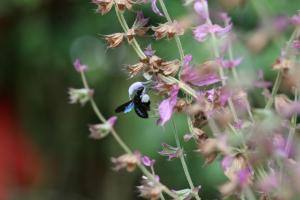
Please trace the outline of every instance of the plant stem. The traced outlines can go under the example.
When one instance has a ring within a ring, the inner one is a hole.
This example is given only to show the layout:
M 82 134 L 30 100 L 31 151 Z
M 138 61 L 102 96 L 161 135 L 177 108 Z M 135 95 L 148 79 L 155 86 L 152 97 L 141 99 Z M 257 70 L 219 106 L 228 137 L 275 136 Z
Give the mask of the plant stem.
M 274 97 L 275 97 L 278 91 L 279 87 L 281 83 L 282 76 L 282 72 L 278 70 L 276 78 L 272 91 L 272 95 L 270 99 L 268 101 L 265 107 L 265 109 L 270 109 L 274 101 Z M 294 39 L 298 34 L 299 31 L 297 27 L 296 29 L 292 34 L 285 48 L 284 52 L 287 54 L 287 53 L 291 47 L 291 45 Z
M 124 31 L 127 32 L 129 29 L 129 27 L 125 19 L 123 14 L 119 11 L 117 10 L 119 9 L 115 8 L 117 17 Z M 142 51 L 135 38 L 133 38 L 132 43 L 132 47 L 133 47 L 137 54 L 141 59 L 146 58 L 146 57 L 143 51 Z
M 178 35 L 176 35 L 174 36 L 176 43 L 179 53 L 181 61 L 183 61 L 184 55 L 183 47 L 182 46 L 181 41 Z M 159 2 L 162 8 L 163 12 L 166 17 L 168 22 L 171 23 L 172 23 L 172 20 L 165 5 L 163 0 L 159 0 Z
M 112 127 L 111 133 L 114 138 L 117 142 L 127 154 L 132 154 L 132 151 L 130 149 L 120 137 L 114 129 Z M 106 123 L 107 121 L 102 114 L 97 106 L 93 97 L 90 97 L 90 103 L 94 112 L 102 123 Z M 138 168 L 149 178 L 153 180 L 155 180 L 154 176 L 141 164 L 137 164 Z M 177 195 L 164 185 L 160 183 L 163 188 L 163 191 L 167 194 L 173 198 L 177 198 Z M 81 78 L 85 89 L 91 90 L 89 86 L 85 75 L 84 72 L 81 72 Z
M 216 36 L 214 32 L 211 32 L 212 46 L 213 46 L 214 54 L 216 59 L 220 57 L 220 54 L 217 45 L 217 40 Z M 237 122 L 238 122 L 238 117 L 234 107 L 234 105 L 232 101 L 231 97 L 229 97 L 228 102 L 230 110 L 233 116 L 234 121 Z M 217 68 L 219 69 L 219 73 L 222 83 L 223 86 L 227 85 L 226 84 L 224 71 L 221 65 Z M 212 25 L 212 23 L 210 19 L 208 17 L 207 22 L 208 24 Z
M 278 72 L 276 78 L 272 91 L 271 99 L 270 97 L 265 107 L 265 109 L 270 109 L 274 101 L 274 99 L 278 91 L 279 87 L 281 83 L 281 80 L 282 76 L 281 72 Z
M 180 154 L 180 159 L 185 176 L 192 191 L 194 189 L 194 185 L 191 178 L 187 165 L 184 158 L 184 152 L 182 152 L 181 156 Z M 183 150 L 181 146 L 180 141 L 178 135 L 178 131 L 176 125 L 174 121 L 174 119 L 172 119 L 172 121 L 174 132 L 173 131 L 175 139 L 177 148 L 179 148 Z M 200 200 L 200 198 L 198 194 L 194 194 L 194 197 L 198 200 Z
M 113 128 L 111 132 L 113 136 L 118 143 L 123 149 L 126 153 L 130 153 L 131 154 L 132 152 L 128 146 L 125 143 L 119 136 L 115 131 Z M 102 123 L 106 123 L 107 121 L 101 113 L 96 104 L 93 98 L 91 96 L 90 101 L 91 105 L 93 110 L 98 117 Z M 82 72 L 81 71 L 81 76 L 83 84 L 86 89 L 90 89 L 88 84 L 84 73 Z
M 293 139 L 293 138 L 295 134 L 296 125 L 297 121 L 297 114 L 292 115 L 291 124 L 288 137 L 287 142 L 285 149 L 285 152 L 287 156 L 287 158 L 290 152 Z M 297 102 L 298 98 L 298 91 L 299 90 L 295 89 L 295 93 L 294 102 Z
M 255 122 L 253 115 L 251 111 L 251 108 L 248 98 L 246 98 L 246 102 L 247 106 L 246 104 L 248 114 L 252 122 Z M 235 66 L 233 69 L 232 67 L 232 73 L 234 78 L 238 85 L 239 85 L 240 81 L 240 80 L 237 73 Z M 229 58 L 232 62 L 234 58 L 233 55 L 231 42 L 230 42 L 228 51 L 229 55 Z

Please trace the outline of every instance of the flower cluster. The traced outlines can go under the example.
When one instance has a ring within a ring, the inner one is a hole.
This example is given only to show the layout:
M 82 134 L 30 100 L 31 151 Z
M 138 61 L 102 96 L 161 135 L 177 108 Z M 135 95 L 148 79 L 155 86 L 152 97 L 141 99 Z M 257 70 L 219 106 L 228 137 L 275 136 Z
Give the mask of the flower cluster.
M 158 116 L 157 125 L 164 126 L 171 121 L 174 127 L 176 146 L 162 143 L 162 149 L 159 154 L 167 157 L 169 161 L 179 158 L 190 188 L 178 190 L 170 189 L 160 181 L 159 176 L 155 173 L 154 165 L 158 163 L 138 151 L 132 152 L 113 129 L 117 118 L 114 116 L 106 120 L 99 111 L 93 99 L 93 92 L 87 84 L 84 74 L 89 68 L 85 65 L 81 64 L 79 60 L 75 61 L 74 66 L 77 72 L 81 73 L 85 87 L 81 89 L 69 89 L 70 102 L 84 104 L 90 101 L 95 112 L 101 122 L 90 126 L 90 137 L 94 139 L 101 139 L 111 134 L 126 153 L 116 158 L 112 158 L 116 171 L 125 168 L 130 172 L 138 168 L 144 173 L 141 184 L 138 188 L 141 197 L 156 200 L 167 195 L 174 199 L 195 199 L 199 200 L 201 195 L 200 186 L 195 187 L 193 181 L 202 177 L 191 177 L 184 156 L 190 151 L 185 151 L 180 142 L 175 123 L 172 119 L 175 113 L 183 113 L 187 118 L 189 132 L 183 136 L 184 142 L 195 141 L 195 152 L 203 157 L 207 167 L 213 162 L 219 162 L 228 181 L 216 187 L 222 197 L 234 196 L 240 199 L 296 199 L 300 194 L 299 184 L 300 174 L 300 153 L 296 138 L 296 133 L 300 132 L 300 126 L 297 122 L 297 117 L 300 112 L 300 61 L 300 14 L 276 21 L 277 26 L 287 21 L 295 30 L 288 42 L 270 68 L 278 74 L 274 84 L 265 80 L 263 72 L 259 70 L 256 77 L 239 74 L 237 69 L 244 64 L 245 56 L 234 58 L 232 47 L 234 43 L 233 24 L 230 17 L 225 13 L 213 13 L 216 18 L 212 19 L 207 0 L 187 0 L 185 6 L 193 5 L 196 20 L 186 23 L 171 19 L 163 0 L 151 0 L 151 7 L 154 13 L 167 20 L 161 24 L 148 25 L 149 19 L 144 17 L 141 11 L 137 12 L 133 25 L 129 28 L 123 13 L 138 10 L 138 4 L 148 4 L 148 0 L 92 0 L 97 7 L 97 11 L 103 15 L 111 11 L 114 6 L 123 31 L 104 36 L 109 49 L 120 46 L 125 40 L 136 51 L 139 61 L 135 64 L 127 65 L 127 70 L 130 78 L 135 77 L 147 80 L 133 83 L 129 88 L 129 102 L 118 107 L 115 111 L 126 113 L 134 109 L 139 117 L 148 118 L 148 112 L 152 110 L 158 110 L 152 114 Z M 201 63 L 194 63 L 192 54 L 185 54 L 180 37 L 190 30 L 197 45 L 209 42 L 215 55 Z M 165 39 L 176 42 L 180 57 L 172 60 L 165 60 L 162 55 L 157 55 L 151 44 L 142 49 L 135 37 L 152 37 L 153 41 Z M 266 106 L 257 108 L 251 105 L 248 96 L 252 90 L 260 90 L 266 101 Z M 150 97 L 146 92 L 151 90 L 160 97 L 160 103 L 150 107 Z M 222 26 L 214 22 L 221 21 Z M 277 28 L 282 32 L 286 28 Z M 157 6 L 158 1 L 161 9 Z

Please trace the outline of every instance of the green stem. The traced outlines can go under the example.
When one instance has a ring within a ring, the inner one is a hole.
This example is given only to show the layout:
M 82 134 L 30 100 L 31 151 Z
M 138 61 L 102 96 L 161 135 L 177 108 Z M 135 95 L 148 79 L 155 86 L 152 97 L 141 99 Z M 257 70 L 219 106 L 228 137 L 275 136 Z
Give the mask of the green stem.
M 113 128 L 111 132 L 111 133 L 120 146 L 122 147 L 125 152 L 131 154 L 132 152 L 128 146 L 125 143 L 119 136 Z M 98 108 L 95 102 L 93 97 L 91 97 L 90 100 L 91 105 L 93 110 L 99 119 L 102 123 L 106 123 L 107 121 L 102 114 Z M 83 84 L 86 89 L 90 89 L 89 84 L 88 86 L 87 80 L 83 71 L 81 74 L 81 76 Z
M 285 152 L 287 156 L 288 156 L 290 152 L 293 139 L 293 138 L 295 134 L 296 125 L 297 121 L 297 114 L 292 115 L 291 124 L 288 137 L 287 142 L 285 149 Z M 295 89 L 295 93 L 294 102 L 297 102 L 298 98 L 298 91 L 299 90 Z
M 248 99 L 249 98 L 246 98 L 246 102 L 247 106 L 246 104 L 248 114 L 252 122 L 255 122 L 253 115 L 251 111 L 251 107 L 249 102 Z M 240 85 L 239 82 L 240 84 L 240 79 L 239 79 L 235 66 L 232 70 L 232 73 L 234 78 L 238 85 Z M 233 56 L 232 47 L 231 43 L 230 42 L 229 47 L 229 58 L 232 62 L 234 58 Z
M 281 80 L 282 76 L 281 72 L 278 72 L 276 78 L 272 91 L 271 99 L 270 97 L 265 107 L 265 109 L 270 109 L 274 101 L 274 99 L 278 91 L 279 87 L 281 83 Z
M 265 107 L 265 109 L 270 109 L 274 101 L 274 97 L 275 97 L 278 91 L 279 87 L 281 83 L 282 76 L 282 72 L 278 70 L 276 78 L 272 91 L 272 95 L 270 99 L 268 101 Z M 287 43 L 287 44 L 284 51 L 285 51 L 287 55 L 289 50 L 290 50 L 292 43 L 294 39 L 298 34 L 299 31 L 297 27 L 296 29 L 292 34 L 288 42 Z
M 169 76 L 167 76 L 159 75 L 159 78 L 165 82 L 165 83 L 170 84 L 176 83 L 182 91 L 194 98 L 196 99 L 198 98 L 195 90 L 194 90 L 188 85 L 182 81 L 179 80 L 173 77 Z
M 132 151 L 130 149 L 120 137 L 114 129 L 112 129 L 111 132 L 112 135 L 117 142 L 127 154 L 132 154 Z M 102 114 L 96 104 L 92 96 L 90 99 L 90 102 L 93 110 L 99 119 L 102 123 L 106 123 L 107 121 Z M 154 176 L 141 164 L 137 164 L 138 168 L 149 178 L 153 180 L 155 180 Z M 177 198 L 177 195 L 164 185 L 163 185 L 160 183 L 163 188 L 163 191 L 167 194 L 173 198 Z M 82 81 L 85 89 L 91 90 L 89 86 L 85 75 L 83 71 L 81 74 Z
M 247 194 L 245 194 L 248 200 L 256 200 L 256 198 L 253 192 L 250 187 L 249 187 L 245 189 L 245 193 Z
M 212 46 L 213 46 L 214 54 L 216 59 L 220 57 L 220 54 L 217 45 L 217 40 L 216 36 L 214 32 L 211 32 Z M 234 105 L 231 98 L 229 98 L 228 101 L 229 107 L 232 114 L 235 122 L 238 122 L 238 117 L 234 107 Z M 222 67 L 222 66 L 219 65 L 218 70 L 219 68 L 219 73 L 222 83 L 223 86 L 227 85 L 226 84 L 224 71 Z M 212 25 L 212 23 L 210 19 L 208 19 L 207 22 L 208 24 Z
M 184 53 L 180 38 L 178 35 L 176 35 L 174 36 L 176 43 L 179 53 L 181 61 L 183 61 L 184 55 Z M 164 14 L 166 17 L 168 22 L 171 23 L 172 23 L 172 20 L 165 5 L 163 0 L 159 0 L 161 6 Z
M 129 29 L 129 27 L 125 19 L 123 14 L 116 8 L 115 9 L 118 20 L 122 27 L 125 32 L 127 32 Z M 133 38 L 132 43 L 133 44 L 131 44 L 134 49 L 135 50 L 137 54 L 141 59 L 146 58 L 146 57 L 144 53 L 138 44 L 135 38 Z
M 180 159 L 185 176 L 192 191 L 194 189 L 194 185 L 191 178 L 187 165 L 184 158 L 184 153 L 182 152 L 181 156 L 180 154 Z M 174 121 L 174 119 L 172 119 L 172 121 L 174 132 L 173 131 L 175 139 L 177 148 L 179 148 L 183 150 L 181 146 L 180 141 L 178 135 L 178 131 L 176 125 Z M 197 200 L 201 200 L 200 199 L 199 195 L 195 193 L 194 196 Z

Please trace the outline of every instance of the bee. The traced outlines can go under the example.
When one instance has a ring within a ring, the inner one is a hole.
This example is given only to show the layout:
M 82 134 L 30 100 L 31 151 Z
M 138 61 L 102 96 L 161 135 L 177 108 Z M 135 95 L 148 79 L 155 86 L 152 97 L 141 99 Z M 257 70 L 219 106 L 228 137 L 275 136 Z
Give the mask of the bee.
M 121 113 L 119 112 L 127 113 L 133 110 L 133 108 L 135 112 L 139 117 L 144 118 L 149 118 L 148 111 L 150 111 L 150 104 L 151 104 L 149 95 L 147 94 L 146 93 L 146 89 L 144 85 L 140 82 L 135 82 L 137 83 L 132 84 L 129 89 L 129 95 L 130 97 L 133 96 L 130 101 L 127 102 L 117 107 L 115 110 L 116 113 Z

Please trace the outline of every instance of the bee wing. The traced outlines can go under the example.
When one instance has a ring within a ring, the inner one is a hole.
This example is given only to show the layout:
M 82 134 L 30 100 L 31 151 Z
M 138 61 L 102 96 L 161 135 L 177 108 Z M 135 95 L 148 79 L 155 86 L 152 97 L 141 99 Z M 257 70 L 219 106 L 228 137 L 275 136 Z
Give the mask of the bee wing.
M 150 117 L 148 115 L 147 109 L 148 110 L 146 106 L 145 108 L 145 106 L 141 104 L 142 105 L 134 106 L 134 109 L 137 115 L 142 118 L 146 118 Z
M 127 113 L 131 111 L 134 107 L 134 105 L 133 101 L 128 101 L 130 102 L 127 102 L 121 105 L 115 109 L 115 112 L 118 113 L 122 112 Z

